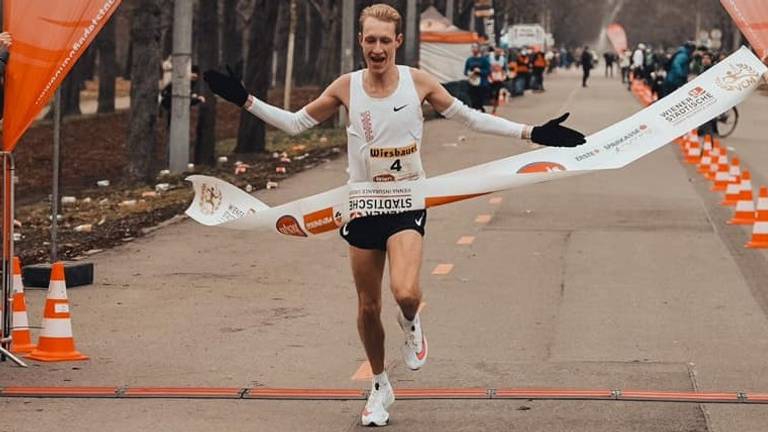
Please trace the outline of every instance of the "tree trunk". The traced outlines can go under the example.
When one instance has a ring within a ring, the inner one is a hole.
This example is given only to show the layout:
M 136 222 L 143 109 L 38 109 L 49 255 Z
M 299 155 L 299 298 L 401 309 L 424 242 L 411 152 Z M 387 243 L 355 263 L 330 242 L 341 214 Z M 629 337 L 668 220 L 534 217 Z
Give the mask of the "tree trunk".
M 161 18 L 161 62 L 170 58 L 173 51 L 173 28 L 174 0 L 160 0 L 162 9 Z
M 237 10 L 238 0 L 223 0 L 223 8 L 222 12 L 223 16 L 221 36 L 222 48 L 223 64 L 230 65 L 236 73 L 242 74 L 243 60 L 243 42 L 242 33 L 243 25 L 238 20 L 239 15 Z
M 79 62 L 81 65 L 81 81 L 80 90 L 84 90 L 84 83 L 86 80 L 90 80 L 94 79 L 95 75 L 96 55 L 98 51 L 94 48 L 89 48 L 83 55 Z
M 83 81 L 83 70 L 85 67 L 86 51 L 70 71 L 61 86 L 61 116 L 81 115 L 80 102 L 80 95 L 81 85 Z M 89 46 L 88 50 L 92 49 Z M 53 110 L 50 111 L 51 115 Z
M 96 40 L 99 62 L 99 74 L 98 113 L 110 113 L 115 111 L 115 82 L 117 73 L 116 54 L 116 21 L 110 18 L 110 21 L 104 26 Z
M 274 34 L 274 42 L 273 51 L 277 53 L 276 60 L 276 76 L 273 78 L 280 87 L 284 82 L 286 67 L 287 46 L 289 30 L 290 6 L 290 1 L 280 2 L 277 18 L 277 22 Z
M 315 0 L 310 0 L 321 18 L 322 38 L 315 68 L 319 73 L 319 80 L 321 85 L 325 86 L 331 83 L 338 73 L 340 61 L 339 54 L 340 56 L 340 0 L 325 0 L 320 4 Z
M 157 120 L 158 83 L 160 67 L 160 24 L 161 10 L 159 6 L 159 0 L 136 0 L 131 30 L 132 48 L 132 55 L 131 74 L 132 78 L 131 95 L 131 114 L 129 122 L 128 155 L 129 153 L 128 175 L 135 179 L 152 180 L 152 163 L 157 140 L 156 128 Z
M 216 97 L 207 85 L 200 83 L 199 93 L 207 99 L 205 103 L 199 104 L 194 156 L 194 163 L 212 166 L 215 164 L 215 147 L 216 109 Z M 210 13 L 211 10 L 217 10 L 217 0 L 200 0 L 198 11 L 198 23 L 197 42 L 199 67 L 201 71 L 217 68 L 219 63 L 218 14 Z
M 248 91 L 259 99 L 266 100 L 270 81 L 274 29 L 277 17 L 278 3 L 271 0 L 256 0 L 251 18 L 249 34 L 249 60 L 246 67 L 245 84 Z M 264 151 L 265 147 L 265 126 L 263 122 L 246 111 L 242 111 L 237 144 L 235 153 L 252 153 Z

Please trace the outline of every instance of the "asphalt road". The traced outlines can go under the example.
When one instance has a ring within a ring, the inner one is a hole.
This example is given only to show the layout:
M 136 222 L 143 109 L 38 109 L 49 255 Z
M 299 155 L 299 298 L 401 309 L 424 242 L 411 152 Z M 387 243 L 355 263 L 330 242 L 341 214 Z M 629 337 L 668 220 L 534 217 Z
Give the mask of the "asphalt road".
M 426 304 L 422 315 L 431 355 L 423 371 L 409 372 L 399 357 L 400 333 L 391 296 L 385 293 L 384 312 L 390 377 L 395 388 L 534 387 L 768 392 L 767 254 L 739 247 L 748 237 L 746 228 L 726 226 L 718 198 L 680 158 L 677 147 L 670 145 L 622 170 L 592 174 L 514 190 L 430 210 L 422 278 Z M 78 363 L 33 364 L 28 370 L 0 363 L 0 386 L 167 386 L 365 388 L 364 357 L 355 326 L 356 301 L 344 243 L 335 233 L 316 240 L 288 239 L 269 233 L 248 233 L 211 229 L 187 220 L 95 257 L 97 284 L 69 290 L 77 347 L 92 360 Z M 16 399 L 0 398 L 0 431 L 132 431 L 136 430 L 235 431 L 357 430 L 363 401 L 345 401 Z M 767 405 L 583 401 L 497 400 L 426 400 L 395 402 L 390 430 L 647 431 L 763 431 L 768 417 Z M 547 76 L 547 92 L 515 99 L 500 111 L 504 117 L 537 124 L 568 110 L 573 114 L 567 123 L 590 134 L 641 109 L 619 81 L 596 74 L 585 89 L 574 71 Z M 434 175 L 531 149 L 526 143 L 477 134 L 447 120 L 435 120 L 426 124 L 424 162 L 427 173 Z M 755 93 L 742 107 L 739 129 L 726 141 L 752 170 L 756 187 L 768 178 L 768 151 L 763 142 L 768 97 Z M 275 189 L 257 195 L 274 205 L 335 187 L 346 180 L 344 158 L 293 177 Z M 40 323 L 44 291 L 29 291 L 30 323 Z M 453 265 L 446 275 L 431 274 L 439 264 Z

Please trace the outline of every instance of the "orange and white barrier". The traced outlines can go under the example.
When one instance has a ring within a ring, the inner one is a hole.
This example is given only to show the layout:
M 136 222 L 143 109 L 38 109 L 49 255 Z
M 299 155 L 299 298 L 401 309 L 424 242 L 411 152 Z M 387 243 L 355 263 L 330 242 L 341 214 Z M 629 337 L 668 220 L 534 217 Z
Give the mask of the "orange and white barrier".
M 31 359 L 41 361 L 72 361 L 85 360 L 89 358 L 76 350 L 72 329 L 69 303 L 67 298 L 65 276 L 63 263 L 57 262 L 52 265 L 51 278 L 45 305 L 42 330 L 38 342 L 38 347 L 25 357 Z
M 21 269 L 19 257 L 13 257 L 13 286 L 12 309 L 12 328 L 11 335 L 12 339 L 11 348 L 11 352 L 23 354 L 31 352 L 36 346 L 31 340 L 26 303 L 21 274 Z
M 753 224 L 755 220 L 755 210 L 753 198 L 751 179 L 751 175 L 748 170 L 744 170 L 741 180 L 741 189 L 733 217 L 726 223 L 731 224 Z
M 768 248 L 768 188 L 764 186 L 761 186 L 757 204 L 756 214 L 756 220 L 753 227 L 753 231 L 751 239 L 745 246 L 749 248 Z

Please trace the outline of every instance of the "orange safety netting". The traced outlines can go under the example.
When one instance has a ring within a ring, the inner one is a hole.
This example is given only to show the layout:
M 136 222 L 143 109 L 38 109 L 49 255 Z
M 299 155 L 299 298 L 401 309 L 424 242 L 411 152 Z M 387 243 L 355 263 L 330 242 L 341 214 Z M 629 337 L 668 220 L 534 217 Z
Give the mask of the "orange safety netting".
M 768 3 L 764 0 L 722 0 L 720 1 L 754 49 L 758 56 L 764 61 L 768 55 Z
M 21 136 L 49 101 L 65 77 L 120 4 L 121 0 L 68 0 L 64 1 L 38 0 L 4 0 L 4 29 L 11 33 L 13 39 L 8 67 L 6 71 L 3 147 L 4 151 L 12 151 Z

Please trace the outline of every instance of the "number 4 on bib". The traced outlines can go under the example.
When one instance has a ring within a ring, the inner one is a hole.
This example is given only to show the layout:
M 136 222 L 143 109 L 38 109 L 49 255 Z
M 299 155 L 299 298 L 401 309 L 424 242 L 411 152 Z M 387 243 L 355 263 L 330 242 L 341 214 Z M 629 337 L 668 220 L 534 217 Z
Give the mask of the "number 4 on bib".
M 402 170 L 402 167 L 400 159 L 396 159 L 392 165 L 390 166 L 390 170 L 394 171 L 398 171 L 398 172 Z

